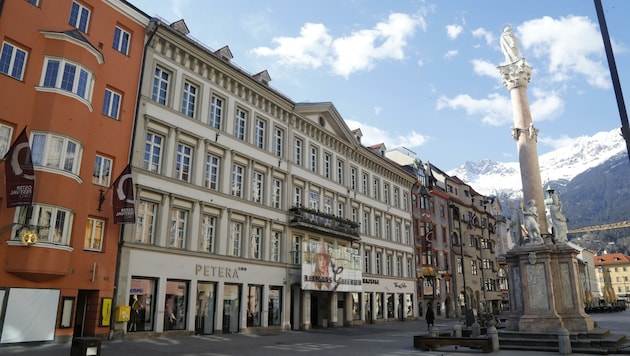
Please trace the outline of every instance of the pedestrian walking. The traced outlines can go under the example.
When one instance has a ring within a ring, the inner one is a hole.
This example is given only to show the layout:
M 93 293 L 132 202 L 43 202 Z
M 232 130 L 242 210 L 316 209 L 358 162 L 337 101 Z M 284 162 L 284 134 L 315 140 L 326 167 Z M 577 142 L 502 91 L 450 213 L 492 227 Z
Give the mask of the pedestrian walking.
M 434 322 L 435 316 L 431 305 L 428 305 L 425 318 L 426 319 L 428 331 L 430 331 L 431 327 L 434 326 Z

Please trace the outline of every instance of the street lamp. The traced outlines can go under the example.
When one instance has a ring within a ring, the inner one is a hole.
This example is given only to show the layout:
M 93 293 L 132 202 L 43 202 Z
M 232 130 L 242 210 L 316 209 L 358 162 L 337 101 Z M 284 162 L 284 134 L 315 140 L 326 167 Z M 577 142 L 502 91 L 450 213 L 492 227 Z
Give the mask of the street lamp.
M 457 217 L 459 230 L 458 232 L 459 238 L 461 259 L 460 262 L 461 266 L 463 283 L 464 303 L 464 307 L 466 319 L 466 325 L 471 326 L 474 320 L 474 317 L 471 309 L 470 312 L 468 308 L 467 297 L 467 291 L 465 274 L 464 263 L 464 246 L 462 234 L 461 224 L 461 220 L 459 207 L 453 204 L 449 204 L 450 208 L 457 212 Z

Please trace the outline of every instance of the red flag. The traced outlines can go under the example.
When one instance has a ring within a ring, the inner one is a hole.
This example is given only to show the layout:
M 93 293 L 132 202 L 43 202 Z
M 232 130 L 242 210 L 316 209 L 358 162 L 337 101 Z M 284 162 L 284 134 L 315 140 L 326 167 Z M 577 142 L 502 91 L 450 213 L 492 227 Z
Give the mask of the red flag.
M 7 208 L 19 206 L 32 205 L 35 180 L 34 171 L 31 156 L 31 152 L 25 127 L 4 156 L 5 166 L 6 194 Z
M 135 216 L 134 199 L 131 166 L 127 165 L 118 178 L 113 182 L 113 205 L 114 223 L 118 224 L 135 223 Z

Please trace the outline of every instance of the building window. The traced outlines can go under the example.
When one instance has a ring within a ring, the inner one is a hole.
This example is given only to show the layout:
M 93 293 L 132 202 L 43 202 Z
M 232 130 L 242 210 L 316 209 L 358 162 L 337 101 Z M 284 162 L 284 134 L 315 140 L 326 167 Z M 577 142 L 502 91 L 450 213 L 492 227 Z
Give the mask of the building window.
M 254 259 L 260 259 L 261 257 L 261 242 L 263 234 L 263 230 L 262 227 L 254 226 L 252 229 L 252 234 L 250 244 L 250 257 Z
M 393 259 L 392 255 L 389 255 L 389 253 L 386 257 L 386 275 L 391 276 L 392 274 L 392 266 L 393 262 L 392 259 Z
M 363 272 L 366 273 L 370 273 L 371 269 L 371 251 L 369 250 L 365 250 L 364 253 L 364 268 Z
M 344 182 L 344 161 L 340 160 L 337 160 L 337 181 L 339 184 L 343 184 Z
M 364 212 L 363 215 L 363 232 L 365 235 L 369 235 L 369 230 L 370 218 L 369 220 L 370 213 L 368 212 Z
M 86 226 L 85 238 L 84 243 L 84 249 L 87 250 L 97 251 L 101 251 L 102 249 L 105 221 L 100 219 L 88 218 Z
M 398 188 L 394 188 L 393 193 L 393 203 L 394 207 L 398 208 L 400 205 L 400 192 Z
M 391 232 L 391 227 L 392 229 L 391 223 L 391 219 L 387 218 L 385 220 L 385 237 L 387 240 L 391 240 L 392 239 Z
M 140 201 L 138 205 L 136 214 L 135 237 L 133 242 L 139 243 L 150 244 L 154 244 L 154 235 L 157 212 L 157 204 L 146 201 Z
M 405 225 L 405 230 L 404 234 L 405 238 L 404 243 L 408 245 L 411 243 L 411 238 L 410 227 L 409 225 Z
M 351 173 L 350 180 L 350 189 L 354 191 L 356 190 L 357 176 L 357 171 L 355 167 L 351 167 L 350 175 Z
M 42 82 L 42 86 L 48 88 L 56 88 L 76 95 L 89 102 L 91 98 L 94 78 L 91 71 L 77 63 L 71 62 L 65 59 L 50 58 L 46 58 L 44 62 L 44 66 Z
M 326 178 L 330 178 L 331 163 L 332 159 L 330 154 L 326 153 L 324 155 L 324 175 Z
M 397 256 L 396 259 L 396 275 L 400 277 L 404 276 L 403 275 L 402 258 L 402 256 Z
M 247 318 L 247 327 L 257 327 L 261 326 L 262 307 L 263 303 L 262 298 L 262 291 L 263 287 L 259 285 L 249 285 L 248 288 Z
M 39 243 L 47 243 L 63 245 L 70 245 L 70 236 L 73 217 L 72 211 L 54 206 L 34 204 L 31 206 L 21 206 L 16 209 L 16 226 L 29 225 L 38 227 Z M 12 239 L 20 239 L 21 229 L 16 228 Z
M 57 136 L 52 134 L 34 133 L 32 141 L 32 161 L 33 165 L 66 171 L 74 174 L 78 174 L 78 170 L 81 159 L 82 151 L 82 145 L 78 142 L 65 137 Z
M 241 140 L 245 140 L 246 138 L 246 128 L 247 112 L 246 112 L 239 108 L 236 109 L 236 110 L 234 134 L 237 139 Z
M 256 119 L 255 126 L 255 146 L 260 149 L 265 149 L 265 144 L 266 126 L 266 122 L 260 119 Z
M 214 253 L 216 232 L 216 224 L 217 220 L 215 216 L 204 214 L 202 222 L 202 234 L 200 244 L 200 250 L 207 252 Z
M 311 191 L 309 194 L 309 208 L 313 209 L 314 210 L 318 210 L 319 208 L 319 194 L 316 192 Z
M 338 204 L 337 202 L 337 216 L 341 218 L 345 218 L 346 217 L 345 210 L 345 206 L 343 202 L 339 202 Z
M 376 216 L 374 220 L 374 235 L 376 238 L 380 238 L 381 236 L 380 222 L 381 218 L 380 216 Z
M 368 176 L 365 172 L 362 176 L 362 193 L 365 195 L 369 194 L 368 193 Z
M 274 287 L 270 286 L 269 289 L 268 304 L 268 308 L 267 310 L 268 314 L 267 318 L 268 322 L 268 325 L 281 325 L 282 317 L 282 287 Z
M 8 42 L 4 42 L 0 56 L 0 72 L 4 74 L 12 77 L 19 80 L 23 80 L 24 69 L 26 64 L 27 56 L 27 52 L 24 50 Z
M 283 153 L 283 147 L 284 131 L 281 129 L 276 127 L 274 130 L 274 139 L 273 152 L 276 156 L 281 157 L 282 157 Z
M 94 184 L 100 185 L 108 187 L 110 186 L 111 174 L 112 160 L 108 158 L 99 155 L 95 155 L 95 159 L 92 182 Z
M 35 6 L 38 6 L 39 4 L 39 0 L 26 0 L 26 2 L 31 4 Z
M 376 270 L 376 274 L 381 274 L 382 272 L 382 252 L 376 252 L 376 264 L 375 262 Z
M 294 204 L 296 207 L 300 207 L 303 206 L 302 189 L 301 187 L 296 187 L 298 186 L 294 187 Z
M 166 288 L 164 318 L 164 330 L 185 330 L 187 323 L 186 319 L 188 307 L 187 299 L 188 297 L 188 282 L 184 281 L 170 280 L 166 280 Z
M 374 199 L 378 200 L 382 199 L 380 197 L 379 183 L 379 180 L 375 178 L 373 181 L 373 195 Z
M 163 137 L 154 133 L 148 132 L 146 135 L 144 156 L 143 159 L 143 168 L 152 172 L 160 173 L 161 169 L 161 157 L 162 145 Z
M 12 127 L 0 124 L 0 157 L 4 157 L 6 154 L 11 144 L 11 140 L 13 132 L 13 128 Z
M 280 262 L 281 251 L 282 237 L 282 232 L 278 231 L 274 231 L 271 238 L 270 251 L 270 260 L 274 262 Z
M 87 34 L 87 30 L 89 22 L 90 14 L 90 10 L 84 6 L 75 1 L 73 1 L 69 20 L 69 24 Z
M 264 175 L 260 172 L 254 171 L 252 177 L 252 201 L 258 203 L 262 203 L 264 200 Z
M 302 237 L 300 236 L 294 236 L 293 241 L 293 251 L 291 251 L 293 255 L 293 263 L 297 265 L 301 264 L 301 260 L 302 260 L 301 256 L 302 246 Z
M 231 194 L 238 197 L 243 198 L 243 181 L 244 167 L 235 163 L 232 168 L 231 190 Z
M 477 261 L 473 260 L 471 262 L 471 271 L 472 275 L 477 275 L 478 273 L 478 266 Z
M 395 224 L 395 242 L 401 243 L 401 234 L 402 233 L 401 228 L 401 223 L 397 222 Z
M 105 89 L 104 99 L 103 104 L 102 110 L 102 114 L 110 117 L 115 119 L 119 119 L 119 112 L 122 95 L 114 91 L 109 89 Z
M 294 163 L 299 166 L 303 165 L 302 164 L 303 142 L 300 138 L 295 138 L 294 145 Z
M 193 151 L 193 148 L 187 145 L 179 143 L 177 149 L 176 161 L 175 170 L 175 178 L 183 181 L 190 182 L 191 171 Z
M 156 67 L 154 73 L 153 85 L 152 92 L 152 100 L 158 103 L 163 105 L 167 105 L 168 92 L 169 88 L 170 73 L 160 67 Z
M 231 242 L 228 246 L 228 255 L 240 257 L 241 255 L 241 247 L 242 231 L 243 227 L 242 223 L 232 222 Z
M 186 247 L 186 241 L 185 241 L 188 218 L 188 211 L 183 209 L 175 208 L 171 208 L 171 226 L 168 247 L 182 248 L 182 249 Z
M 405 211 L 409 211 L 409 197 L 407 193 L 403 193 L 403 202 L 402 200 L 403 206 L 403 210 Z
M 384 183 L 383 193 L 384 197 L 384 203 L 386 204 L 390 204 L 390 196 L 389 198 L 390 192 L 390 188 L 388 183 Z
M 282 207 L 282 182 L 280 179 L 274 178 L 272 184 L 272 206 L 277 209 L 281 209 Z
M 209 120 L 209 125 L 214 128 L 220 130 L 221 128 L 223 113 L 224 100 L 212 94 L 211 101 Z
M 194 118 L 195 117 L 196 101 L 198 90 L 197 86 L 187 81 L 184 82 L 183 91 L 181 112 L 185 115 L 189 117 Z
M 332 198 L 328 197 L 324 197 L 324 201 L 323 208 L 324 213 L 328 214 L 332 214 Z
M 129 45 L 131 36 L 130 33 L 124 30 L 118 26 L 116 26 L 114 35 L 112 48 L 126 55 L 128 54 Z
M 412 259 L 411 258 L 407 258 L 407 277 L 409 278 L 413 278 L 414 276 L 413 272 L 413 268 Z
M 315 173 L 317 173 L 318 161 L 318 151 L 317 147 L 315 147 L 311 146 L 310 151 L 310 170 Z
M 204 174 L 204 186 L 209 189 L 216 190 L 218 189 L 219 168 L 220 164 L 220 158 L 209 153 L 206 157 L 205 169 Z

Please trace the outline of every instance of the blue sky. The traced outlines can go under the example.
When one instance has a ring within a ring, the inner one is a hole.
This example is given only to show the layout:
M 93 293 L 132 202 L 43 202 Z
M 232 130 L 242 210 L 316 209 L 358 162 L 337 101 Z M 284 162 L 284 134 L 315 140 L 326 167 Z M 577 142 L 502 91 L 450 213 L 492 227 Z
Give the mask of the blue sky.
M 509 92 L 501 83 L 496 67 L 504 61 L 498 39 L 506 24 L 511 24 L 520 44 L 521 54 L 534 69 L 528 91 L 534 125 L 539 128 L 538 153 L 542 154 L 571 143 L 572 139 L 618 128 L 621 123 L 593 0 L 530 0 L 526 1 L 414 0 L 320 0 L 316 1 L 284 0 L 247 1 L 183 0 L 128 0 L 148 15 L 161 17 L 168 22 L 184 19 L 194 38 L 213 49 L 228 45 L 234 56 L 233 62 L 252 74 L 267 69 L 272 79 L 270 85 L 296 102 L 332 102 L 351 129 L 361 128 L 365 145 L 384 143 L 388 149 L 405 146 L 424 161 L 429 161 L 444 170 L 450 170 L 464 163 L 488 158 L 504 162 L 517 161 L 516 145 L 511 137 L 512 113 Z M 602 0 L 622 88 L 630 92 L 630 0 Z

